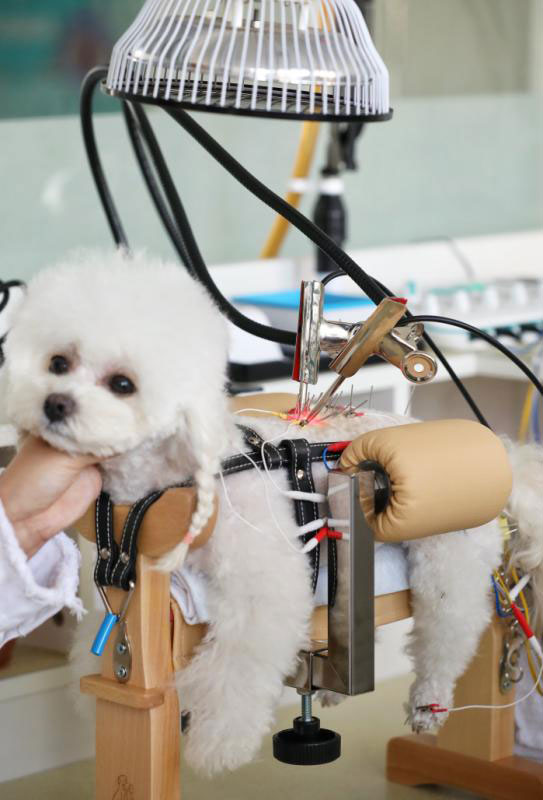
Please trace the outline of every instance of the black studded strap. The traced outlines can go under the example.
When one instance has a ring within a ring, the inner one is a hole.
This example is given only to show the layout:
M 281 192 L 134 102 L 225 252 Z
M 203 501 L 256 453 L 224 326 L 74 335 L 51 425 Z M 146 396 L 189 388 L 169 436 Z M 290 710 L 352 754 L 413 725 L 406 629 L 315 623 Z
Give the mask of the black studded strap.
M 290 455 L 288 469 L 290 483 L 293 490 L 302 492 L 315 493 L 315 488 L 312 473 L 311 451 L 308 442 L 304 439 L 296 439 L 294 440 L 285 440 L 281 443 L 286 447 Z M 312 521 L 319 519 L 319 513 L 318 504 L 310 500 L 293 500 L 297 522 L 300 527 Z M 312 588 L 314 593 L 317 585 L 320 559 L 320 544 L 308 553 L 312 569 Z M 305 544 L 315 535 L 315 531 L 302 535 L 302 540 Z
M 122 533 L 120 548 L 115 539 L 113 525 L 113 505 L 107 492 L 102 492 L 96 502 L 96 528 L 97 560 L 95 570 L 95 581 L 102 586 L 113 586 L 128 590 L 131 581 L 136 582 L 137 539 L 143 518 L 148 508 L 159 499 L 163 492 L 156 491 L 134 504 L 129 510 Z M 323 461 L 323 454 L 331 442 L 311 443 L 304 439 L 284 440 L 278 445 L 267 441 L 263 449 L 264 440 L 253 428 L 239 425 L 247 451 L 224 459 L 221 465 L 221 473 L 225 476 L 255 468 L 264 469 L 263 452 L 266 460 L 266 467 L 271 470 L 287 468 L 291 486 L 294 490 L 315 493 L 311 464 Z M 311 501 L 294 500 L 294 505 L 297 522 L 300 526 L 319 518 L 318 505 Z M 333 604 L 336 588 L 336 542 L 328 539 L 329 567 L 331 578 L 329 590 L 329 602 Z M 312 589 L 316 590 L 320 559 L 320 545 L 309 554 L 312 571 Z M 342 453 L 332 451 L 326 456 L 329 462 L 337 461 Z M 304 543 L 314 536 L 315 531 L 302 536 Z M 189 486 L 193 484 L 193 480 L 189 479 L 178 486 Z
M 137 540 L 144 516 L 149 507 L 160 498 L 163 492 L 156 491 L 134 504 L 130 509 L 126 518 L 121 538 L 120 549 L 115 540 L 113 525 L 113 505 L 108 494 L 103 491 L 96 502 L 96 536 L 98 555 L 95 570 L 95 581 L 102 586 L 113 586 L 128 591 L 131 583 L 136 583 Z
M 114 537 L 113 518 L 113 506 L 109 493 L 101 492 L 96 501 L 95 510 L 95 519 L 97 558 L 94 574 L 95 582 L 102 586 L 111 586 L 111 572 L 119 557 L 119 547 Z

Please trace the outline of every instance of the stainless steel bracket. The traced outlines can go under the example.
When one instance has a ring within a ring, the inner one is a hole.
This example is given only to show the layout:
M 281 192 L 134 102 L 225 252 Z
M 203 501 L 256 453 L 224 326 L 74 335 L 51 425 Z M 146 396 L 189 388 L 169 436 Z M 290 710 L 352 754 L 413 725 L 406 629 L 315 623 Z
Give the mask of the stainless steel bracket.
M 119 624 L 119 630 L 114 644 L 113 657 L 113 669 L 116 680 L 121 683 L 125 683 L 130 679 L 132 663 L 131 644 L 127 632 L 126 622 L 123 619 Z
M 349 518 L 343 527 L 336 526 L 345 536 L 337 542 L 337 590 L 334 606 L 328 605 L 328 647 L 300 653 L 300 660 L 296 674 L 287 680 L 287 685 L 306 691 L 325 689 L 348 695 L 354 695 L 372 691 L 374 687 L 374 650 L 375 634 L 374 611 L 374 536 L 360 506 L 358 474 L 351 476 L 338 472 L 331 472 L 329 485 L 331 492 L 344 491 L 349 492 Z

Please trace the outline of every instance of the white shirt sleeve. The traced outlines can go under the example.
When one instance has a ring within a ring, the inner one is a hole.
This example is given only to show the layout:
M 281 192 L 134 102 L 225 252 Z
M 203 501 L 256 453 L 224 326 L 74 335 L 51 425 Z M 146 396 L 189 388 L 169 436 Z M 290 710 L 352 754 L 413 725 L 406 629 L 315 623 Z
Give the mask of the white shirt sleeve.
M 84 612 L 81 601 L 77 596 L 79 577 L 80 554 L 74 542 L 62 532 L 49 540 L 32 558 L 28 559 L 19 544 L 12 527 L 0 501 L 0 646 L 11 639 L 25 635 L 66 606 L 79 620 Z

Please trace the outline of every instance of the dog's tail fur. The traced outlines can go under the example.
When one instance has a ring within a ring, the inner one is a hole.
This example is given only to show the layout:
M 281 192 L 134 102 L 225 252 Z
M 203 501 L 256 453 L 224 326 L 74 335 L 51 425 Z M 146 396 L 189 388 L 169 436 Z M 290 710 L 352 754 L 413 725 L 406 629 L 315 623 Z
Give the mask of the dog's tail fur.
M 536 444 L 515 444 L 505 441 L 513 472 L 513 488 L 507 509 L 513 519 L 513 526 L 518 524 L 518 532 L 512 538 L 512 550 L 511 561 L 513 565 L 533 575 L 530 582 L 531 592 L 531 604 L 533 612 L 532 626 L 539 637 L 543 634 L 543 447 Z

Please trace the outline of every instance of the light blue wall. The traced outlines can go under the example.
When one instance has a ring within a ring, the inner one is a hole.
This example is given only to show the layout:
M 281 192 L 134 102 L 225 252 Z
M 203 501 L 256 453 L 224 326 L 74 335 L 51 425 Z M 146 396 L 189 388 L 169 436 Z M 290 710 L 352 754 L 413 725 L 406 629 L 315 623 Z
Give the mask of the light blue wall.
M 397 102 L 393 121 L 368 127 L 358 150 L 360 171 L 346 178 L 346 199 L 349 210 L 351 247 L 407 241 L 425 237 L 482 234 L 543 226 L 543 105 L 538 94 L 522 94 L 435 98 L 404 98 Z M 0 248 L 3 276 L 27 276 L 76 246 L 108 245 L 111 239 L 90 176 L 82 146 L 78 119 L 72 116 L 0 122 L 0 179 L 3 189 L 0 201 Z M 210 263 L 252 258 L 259 254 L 272 214 L 225 173 L 161 111 L 153 111 L 152 118 L 205 255 Z M 97 116 L 97 131 L 106 169 L 132 245 L 167 254 L 171 251 L 148 200 L 133 158 L 120 114 Z M 229 118 L 208 114 L 196 118 L 248 167 L 280 193 L 284 190 L 297 139 L 297 123 Z M 309 247 L 299 235 L 290 233 L 285 253 L 307 253 Z
M 359 172 L 346 176 L 346 200 L 349 212 L 350 248 L 435 237 L 469 235 L 543 227 L 543 0 L 375 0 L 375 39 L 390 69 L 394 120 L 368 127 L 358 147 Z M 110 235 L 86 166 L 77 117 L 29 117 L 0 121 L 0 254 L 3 276 L 27 276 L 77 246 L 110 245 Z M 273 215 L 228 176 L 161 111 L 151 114 L 206 259 L 211 263 L 255 258 L 265 238 Z M 97 115 L 97 130 L 106 168 L 131 244 L 170 255 L 170 247 L 145 193 L 115 101 L 104 101 L 115 113 Z M 265 182 L 281 194 L 285 190 L 299 131 L 298 123 L 207 115 L 196 118 Z M 104 18 L 104 0 L 58 0 L 59 7 L 89 7 L 107 26 L 108 36 L 116 37 L 132 17 L 141 0 L 107 6 L 113 16 Z M 0 8 L 0 23 L 20 14 L 24 5 L 29 20 L 36 9 L 44 20 L 50 14 L 38 0 L 11 0 Z M 37 72 L 16 87 L 20 114 L 31 113 L 42 75 Z M 298 255 L 312 250 L 302 237 L 291 232 L 284 252 Z M 0 85 L 14 85 L 5 59 L 0 58 Z M 78 91 L 76 80 L 61 90 L 71 98 L 68 108 L 76 107 Z M 322 131 L 316 164 L 322 164 L 326 132 Z M 302 209 L 311 212 L 315 196 L 307 199 Z M 24 64 L 29 45 L 25 40 L 20 46 Z M 0 37 L 13 29 L 0 25 Z

